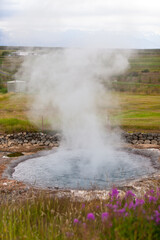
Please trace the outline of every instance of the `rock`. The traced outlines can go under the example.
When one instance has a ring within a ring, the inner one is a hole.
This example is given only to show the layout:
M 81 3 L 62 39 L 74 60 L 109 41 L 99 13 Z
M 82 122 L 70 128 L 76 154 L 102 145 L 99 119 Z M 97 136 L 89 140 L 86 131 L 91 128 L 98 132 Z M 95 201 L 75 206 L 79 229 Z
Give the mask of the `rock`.
M 152 144 L 157 145 L 157 141 L 156 140 L 152 140 L 151 143 Z
M 61 135 L 57 133 L 57 134 L 54 135 L 53 138 L 54 141 L 60 141 L 61 139 Z
M 136 143 L 141 144 L 145 143 L 144 142 L 143 140 L 140 140 Z
M 55 142 L 54 147 L 59 147 L 59 145 L 60 144 L 56 143 Z
M 145 139 L 144 144 L 150 144 L 152 142 L 150 140 L 146 140 Z
M 49 146 L 50 142 L 48 141 L 46 141 L 45 144 L 45 146 Z
M 40 141 L 39 146 L 44 146 L 44 144 L 45 143 L 41 142 Z
M 49 147 L 53 147 L 54 145 L 55 144 L 51 143 L 50 142 Z
M 147 140 L 148 139 L 149 140 L 153 140 L 153 137 L 152 136 L 148 136 Z

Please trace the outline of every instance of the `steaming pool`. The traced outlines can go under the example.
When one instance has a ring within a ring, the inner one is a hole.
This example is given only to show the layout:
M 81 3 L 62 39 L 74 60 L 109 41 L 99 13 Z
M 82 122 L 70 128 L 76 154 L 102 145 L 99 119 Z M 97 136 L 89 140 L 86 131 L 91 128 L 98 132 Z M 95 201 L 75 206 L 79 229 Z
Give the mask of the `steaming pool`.
M 133 149 L 129 151 L 122 151 L 124 150 L 117 151 L 113 154 L 103 155 L 99 156 L 99 161 L 97 161 L 97 156 L 91 156 L 91 152 L 82 151 L 60 150 L 54 151 L 49 151 L 28 157 L 22 157 L 16 165 L 12 167 L 12 177 L 17 180 L 39 187 L 45 188 L 80 189 L 91 189 L 96 187 L 99 189 L 106 189 L 114 184 L 120 185 L 127 182 L 125 181 L 141 178 L 145 176 L 149 176 L 157 171 L 157 166 L 158 162 L 156 154 L 148 150 L 141 150 Z

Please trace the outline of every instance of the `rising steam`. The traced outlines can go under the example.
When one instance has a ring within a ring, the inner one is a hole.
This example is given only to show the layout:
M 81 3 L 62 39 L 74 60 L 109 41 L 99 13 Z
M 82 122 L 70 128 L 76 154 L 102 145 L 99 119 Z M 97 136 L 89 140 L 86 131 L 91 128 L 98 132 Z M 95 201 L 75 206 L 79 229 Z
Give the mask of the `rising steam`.
M 107 108 L 113 105 L 114 101 L 104 86 L 105 83 L 110 81 L 111 77 L 124 72 L 128 66 L 128 60 L 124 53 L 120 52 L 119 53 L 111 51 L 69 49 L 67 50 L 52 50 L 26 59 L 23 64 L 18 74 L 20 74 L 19 78 L 27 81 L 29 91 L 34 93 L 35 97 L 32 106 L 29 117 L 39 114 L 39 120 L 42 115 L 50 120 L 53 129 L 58 127 L 62 132 L 66 144 L 71 148 L 88 148 L 89 146 L 93 148 L 103 144 L 106 140 L 106 136 L 107 132 L 104 128 L 104 120 L 108 119 L 107 112 Z M 105 118 L 103 118 L 99 113 L 101 108 L 105 109 Z
M 40 118 L 42 115 L 51 120 L 53 130 L 57 125 L 62 133 L 63 139 L 57 154 L 51 157 L 57 159 L 55 164 L 64 163 L 64 159 L 80 159 L 79 167 L 82 174 L 87 174 L 85 166 L 94 174 L 96 170 L 103 167 L 103 163 L 110 162 L 114 162 L 116 139 L 114 134 L 105 126 L 108 115 L 107 108 L 114 105 L 114 100 L 105 87 L 112 77 L 124 72 L 128 66 L 127 55 L 123 52 L 119 52 L 96 50 L 69 49 L 67 50 L 55 50 L 33 56 L 25 60 L 18 74 L 20 74 L 22 79 L 27 81 L 29 90 L 35 96 L 30 113 L 29 117 L 34 116 L 38 113 Z M 100 114 L 105 108 L 105 118 Z M 63 168 L 62 170 L 67 170 Z

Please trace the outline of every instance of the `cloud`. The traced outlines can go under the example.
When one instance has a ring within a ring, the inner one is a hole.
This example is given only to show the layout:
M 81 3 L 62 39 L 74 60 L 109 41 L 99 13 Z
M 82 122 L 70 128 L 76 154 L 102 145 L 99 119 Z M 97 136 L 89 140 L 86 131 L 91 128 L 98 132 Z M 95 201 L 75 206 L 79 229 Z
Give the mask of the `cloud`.
M 145 39 L 145 34 L 151 33 L 153 40 L 153 35 L 157 36 L 160 32 L 160 2 L 157 0 L 147 1 L 141 0 L 136 0 L 133 2 L 129 2 L 126 0 L 80 0 L 45 0 L 47 1 L 41 0 L 0 0 L 2 3 L 3 17 L 0 21 L 0 28 L 7 33 L 9 38 L 16 40 L 17 38 L 17 43 L 23 42 L 26 44 L 34 40 L 33 42 L 40 42 L 40 37 L 42 42 L 50 44 L 58 41 L 62 42 L 61 35 L 64 40 L 67 34 L 72 33 L 71 37 L 76 38 L 78 35 L 73 36 L 73 32 L 77 34 L 79 31 L 82 39 L 82 31 L 85 36 L 92 34 L 102 35 L 102 33 L 106 32 L 105 37 L 111 32 L 121 32 L 125 36 L 130 36 L 131 32 L 133 36 L 138 33 L 139 37 L 143 33 Z M 50 38 L 53 38 L 52 42 Z

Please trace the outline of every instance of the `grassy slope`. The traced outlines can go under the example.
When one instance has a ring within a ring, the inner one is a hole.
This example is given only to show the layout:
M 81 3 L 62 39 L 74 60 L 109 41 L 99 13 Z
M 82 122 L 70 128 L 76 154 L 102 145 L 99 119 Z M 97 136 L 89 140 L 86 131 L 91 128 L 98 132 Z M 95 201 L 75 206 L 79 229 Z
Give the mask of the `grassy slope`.
M 128 131 L 147 131 L 160 132 L 160 96 L 144 95 L 136 95 L 124 93 L 114 93 L 114 99 L 118 97 L 119 104 L 116 108 L 112 108 L 110 112 L 113 122 L 119 122 L 122 128 Z M 0 133 L 5 132 L 31 131 L 35 131 L 37 129 L 28 121 L 27 117 L 28 105 L 27 106 L 28 99 L 26 95 L 18 94 L 19 95 L 13 94 L 0 94 Z
M 160 60 L 160 50 L 141 50 L 129 59 L 130 63 L 130 67 L 127 72 L 123 75 L 118 77 L 116 82 L 113 83 L 115 89 L 121 92 L 114 95 L 119 95 L 120 108 L 113 109 L 111 112 L 114 122 L 120 121 L 122 128 L 123 128 L 129 131 L 160 131 Z M 0 132 L 25 131 L 29 131 L 36 130 L 34 126 L 30 124 L 26 116 L 27 110 L 27 100 L 26 96 L 22 95 L 10 95 L 8 94 L 4 95 L 0 94 Z M 21 58 L 15 56 L 11 57 L 2 57 L 1 55 L 4 50 L 0 50 L 0 69 L 11 75 L 7 75 L 0 73 L 0 77 L 3 82 L 11 78 L 12 74 L 16 71 L 22 60 Z M 148 72 L 142 72 L 147 69 Z M 3 61 L 3 65 L 1 64 Z
M 36 131 L 36 128 L 31 124 L 27 118 L 27 113 L 28 109 L 27 104 L 28 99 L 27 96 L 20 94 L 0 94 L 0 133 L 8 132 L 7 133 L 13 132 L 26 131 Z
M 119 96 L 121 111 L 115 111 L 112 117 L 121 121 L 121 127 L 129 131 L 160 131 L 160 96 L 144 95 L 134 95 L 124 93 L 120 94 L 119 95 Z

